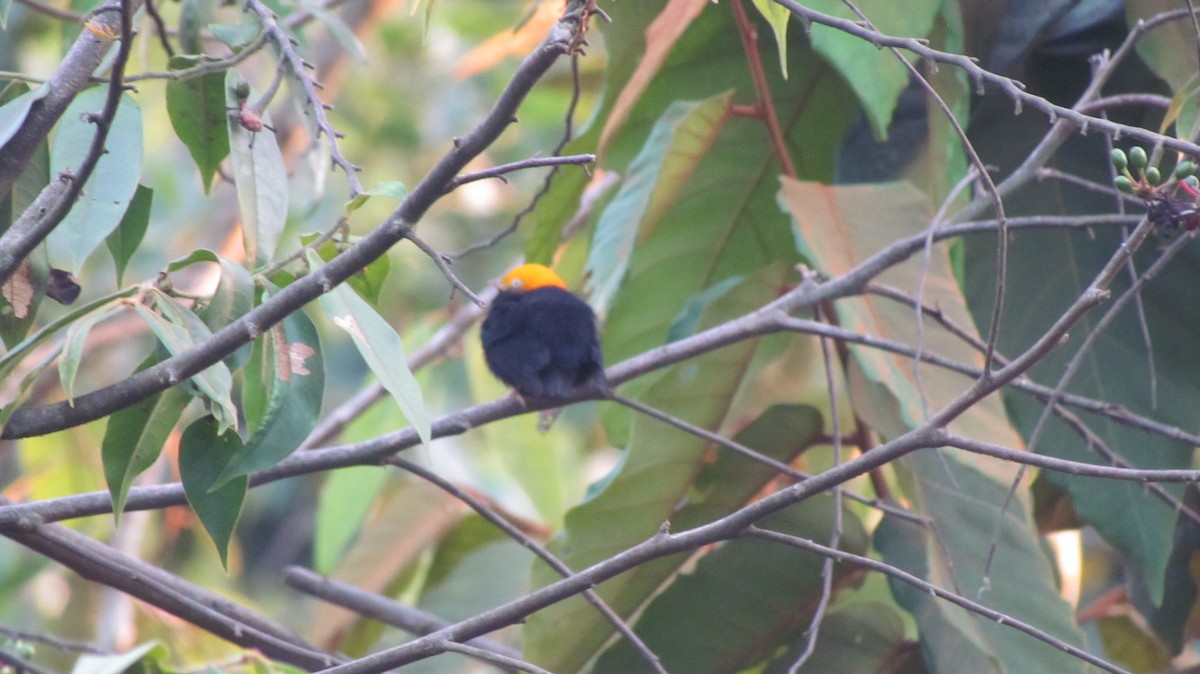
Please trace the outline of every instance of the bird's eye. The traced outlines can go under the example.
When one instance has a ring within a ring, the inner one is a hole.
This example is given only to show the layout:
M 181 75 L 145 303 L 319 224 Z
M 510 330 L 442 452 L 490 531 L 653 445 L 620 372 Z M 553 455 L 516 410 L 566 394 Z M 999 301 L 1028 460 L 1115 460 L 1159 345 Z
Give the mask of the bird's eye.
M 523 284 L 522 279 L 516 278 L 511 281 L 510 286 L 511 289 L 520 289 Z

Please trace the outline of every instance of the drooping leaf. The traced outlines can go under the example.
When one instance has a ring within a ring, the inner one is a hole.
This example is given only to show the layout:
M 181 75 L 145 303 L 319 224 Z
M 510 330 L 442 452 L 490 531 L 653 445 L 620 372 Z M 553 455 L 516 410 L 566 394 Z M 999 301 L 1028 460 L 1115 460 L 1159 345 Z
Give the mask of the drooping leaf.
M 46 239 L 54 266 L 78 273 L 84 261 L 118 225 L 136 191 L 141 174 L 143 142 L 141 112 L 134 98 L 126 93 L 121 98 L 105 143 L 105 153 L 101 155 L 79 198 L 66 216 Z M 102 112 L 107 94 L 107 87 L 93 87 L 78 95 L 64 112 L 51 146 L 51 174 L 77 171 L 90 146 L 97 127 L 84 117 Z
M 286 168 L 274 133 L 266 128 L 256 132 L 248 130 L 236 121 L 236 114 L 227 117 L 228 138 L 242 224 L 243 236 L 249 267 L 264 263 L 272 258 L 287 219 L 288 203 L 288 184 Z M 255 100 L 255 93 L 251 88 L 245 101 L 238 98 L 237 89 L 249 86 L 236 70 L 230 69 L 225 76 L 225 106 L 237 111 L 247 102 Z M 270 118 L 262 112 L 262 122 L 270 125 Z
M 370 303 L 374 305 L 378 303 L 380 293 L 391 270 L 391 261 L 389 255 L 383 255 L 374 260 L 363 269 L 349 278 L 347 282 L 351 287 Z M 316 248 L 318 255 L 327 263 L 339 254 L 340 250 L 338 245 L 331 241 L 326 241 Z M 302 245 L 308 245 L 317 238 L 318 234 L 308 234 L 300 237 Z
M 179 469 L 187 500 L 215 544 L 223 565 L 228 569 L 228 549 L 248 488 L 248 478 L 244 476 L 231 479 L 217 487 L 217 478 L 229 461 L 243 446 L 241 439 L 234 430 L 220 431 L 222 424 L 211 417 L 205 417 L 189 425 L 181 437 L 179 453 Z
M 432 420 L 426 408 L 420 387 L 408 367 L 399 335 L 370 305 L 343 283 L 321 297 L 321 304 L 333 323 L 350 335 L 361 356 L 374 374 L 396 401 L 404 416 L 416 431 L 424 443 L 430 442 Z M 308 251 L 309 265 L 315 270 L 322 262 L 314 252 Z
M 83 356 L 83 347 L 88 334 L 95 324 L 111 315 L 116 308 L 110 305 L 99 310 L 88 314 L 72 322 L 66 333 L 63 350 L 58 363 L 59 378 L 69 402 L 74 400 L 74 384 L 76 375 Z
M 218 482 L 253 472 L 275 464 L 296 450 L 312 430 L 319 416 L 324 390 L 324 367 L 317 330 L 302 311 L 295 311 L 256 341 L 246 368 L 243 389 L 243 406 L 249 438 L 224 469 Z
M 210 300 L 196 311 L 210 331 L 216 331 L 248 312 L 254 306 L 254 280 L 244 267 L 207 249 L 197 249 L 188 255 L 169 263 L 167 267 L 167 272 L 175 272 L 197 263 L 206 262 L 219 264 L 221 272 L 221 279 Z
M 128 263 L 140 245 L 148 227 L 153 197 L 153 190 L 142 185 L 138 185 L 136 192 L 118 226 L 104 241 L 113 257 L 117 273 L 117 284 L 121 284 Z
M 228 112 L 225 91 L 225 75 L 220 70 L 183 80 L 168 80 L 166 88 L 166 100 L 168 114 L 176 134 L 188 149 L 199 170 L 205 193 L 209 193 L 213 178 L 220 164 L 229 153 L 230 141 L 227 129 Z M 190 56 L 173 56 L 168 63 L 171 70 L 186 69 L 202 62 L 202 57 Z
M 174 387 L 140 401 L 115 413 L 109 418 L 101 448 L 102 462 L 113 505 L 114 519 L 119 523 L 129 489 L 134 479 L 152 465 L 157 459 L 191 397 L 179 387 Z
M 371 186 L 365 189 L 346 203 L 345 208 L 348 213 L 360 209 L 372 196 L 380 196 L 395 199 L 401 201 L 407 197 L 407 187 L 399 181 L 385 181 Z
M 359 531 L 363 519 L 385 483 L 388 473 L 376 466 L 354 466 L 330 472 L 321 489 L 317 506 L 313 550 L 313 568 L 320 573 L 330 573 Z
M 134 308 L 172 355 L 178 354 L 211 336 L 211 333 L 195 314 L 164 293 L 155 292 L 156 300 L 162 314 L 158 313 L 140 303 L 135 303 Z M 218 362 L 189 379 L 209 403 L 209 410 L 221 425 L 221 432 L 228 428 L 237 428 L 237 414 L 231 399 L 232 377 L 230 370 L 223 362 Z

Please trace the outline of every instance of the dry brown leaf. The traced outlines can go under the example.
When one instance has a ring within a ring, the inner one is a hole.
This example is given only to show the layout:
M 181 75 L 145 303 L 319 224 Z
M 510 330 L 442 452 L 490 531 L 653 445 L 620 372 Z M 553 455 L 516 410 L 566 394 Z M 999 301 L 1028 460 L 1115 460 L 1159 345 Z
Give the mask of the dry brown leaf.
M 0 291 L 13 309 L 13 316 L 17 319 L 22 319 L 28 316 L 34 293 L 34 287 L 32 277 L 32 266 L 29 260 L 25 258 L 10 279 L 4 283 Z

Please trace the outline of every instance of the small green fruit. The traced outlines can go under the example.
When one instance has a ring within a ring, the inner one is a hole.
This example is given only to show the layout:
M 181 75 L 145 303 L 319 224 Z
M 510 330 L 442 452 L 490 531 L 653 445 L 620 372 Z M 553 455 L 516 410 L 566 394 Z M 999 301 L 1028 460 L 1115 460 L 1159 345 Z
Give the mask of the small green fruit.
M 1153 166 L 1145 169 L 1145 177 L 1147 182 L 1152 185 L 1158 185 L 1161 181 L 1161 174 L 1158 168 Z
M 1114 183 L 1118 190 L 1125 193 L 1133 193 L 1133 187 L 1132 182 L 1127 176 L 1118 176 L 1114 179 Z
M 1200 178 L 1195 175 L 1189 175 L 1183 179 L 1183 182 L 1187 184 L 1194 189 L 1200 190 Z
M 1139 146 L 1135 146 L 1129 150 L 1129 158 L 1131 166 L 1136 170 L 1141 170 L 1148 164 L 1148 157 L 1145 149 Z
M 1182 180 L 1187 176 L 1195 173 L 1197 166 L 1193 161 L 1182 161 L 1175 168 L 1174 174 L 1177 179 Z
M 1118 148 L 1114 148 L 1110 154 L 1110 159 L 1112 164 L 1118 172 L 1122 172 L 1128 167 L 1128 158 L 1125 152 Z

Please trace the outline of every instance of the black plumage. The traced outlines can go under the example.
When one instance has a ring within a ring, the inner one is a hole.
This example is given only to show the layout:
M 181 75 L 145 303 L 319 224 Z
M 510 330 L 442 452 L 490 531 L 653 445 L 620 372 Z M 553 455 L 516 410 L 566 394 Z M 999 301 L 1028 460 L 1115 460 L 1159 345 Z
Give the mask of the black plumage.
M 551 285 L 529 289 L 506 290 L 499 293 L 482 325 L 481 338 L 487 363 L 494 374 L 524 397 L 539 398 L 567 397 L 584 384 L 605 385 L 603 363 L 597 332 L 595 314 L 585 302 L 564 288 Z

